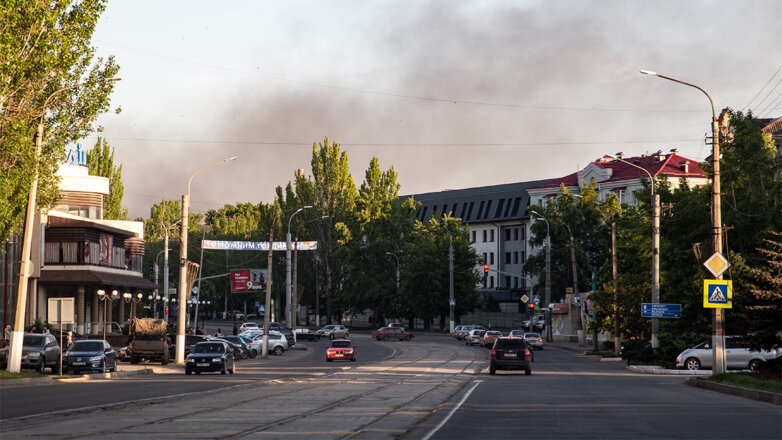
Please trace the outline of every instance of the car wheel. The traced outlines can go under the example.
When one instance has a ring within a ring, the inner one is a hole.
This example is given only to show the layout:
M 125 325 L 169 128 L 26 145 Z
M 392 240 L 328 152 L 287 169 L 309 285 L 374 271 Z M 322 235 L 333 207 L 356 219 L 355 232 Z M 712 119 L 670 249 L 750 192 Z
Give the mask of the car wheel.
M 227 374 L 227 369 L 225 364 L 224 362 L 221 368 L 220 373 L 223 375 Z
M 169 355 L 168 351 L 165 351 L 161 359 L 161 365 L 167 365 L 169 361 Z
M 406 336 L 405 339 L 405 341 L 410 341 L 411 339 L 411 337 L 410 336 Z
M 78 370 L 72 370 L 71 373 L 75 375 L 79 375 L 80 373 L 80 371 Z
M 196 376 L 197 375 L 200 375 L 202 373 L 199 371 L 195 371 Z
M 327 363 L 328 362 L 332 362 L 333 360 L 334 359 L 326 358 Z
M 356 362 L 356 358 L 354 357 L 349 360 L 352 362 Z
M 274 354 L 280 356 L 278 355 L 282 355 L 284 351 L 283 347 L 282 347 L 278 345 L 278 346 L 275 347 L 273 351 Z
M 699 360 L 695 358 L 688 358 L 685 362 L 685 368 L 688 370 L 699 370 L 701 366 L 701 364 Z
M 139 358 L 136 356 L 131 356 L 130 361 L 131 364 L 138 364 L 139 362 Z
M 253 358 L 257 357 L 258 353 L 257 350 L 253 349 L 251 353 L 251 356 L 249 357 Z
M 760 360 L 756 359 L 750 361 L 748 367 L 750 371 L 754 372 L 758 371 L 759 368 L 761 363 Z
M 332 334 L 334 333 L 330 334 L 330 336 L 329 336 L 332 341 L 334 338 L 334 334 Z
M 115 360 L 112 366 L 109 370 L 111 372 L 115 372 L 116 370 L 116 365 L 117 367 L 116 361 L 117 360 Z
M 191 375 L 192 373 L 193 372 L 189 370 L 185 370 L 185 374 L 187 375 Z
M 232 369 L 228 370 L 228 373 L 232 375 L 235 374 L 235 363 L 233 363 L 231 368 Z
M 45 358 L 42 357 L 39 364 L 37 368 L 37 371 L 41 374 L 45 374 L 46 363 L 45 362 Z
M 101 368 L 100 372 L 105 374 L 107 371 L 105 358 Z
M 52 368 L 52 372 L 55 374 L 59 374 L 60 372 L 60 360 L 59 357 L 57 361 Z
M 496 373 L 496 367 L 494 366 L 490 366 L 490 370 L 489 371 L 491 375 L 495 375 Z
M 529 376 L 530 375 L 532 374 L 531 368 L 529 366 L 526 370 L 525 368 L 525 375 Z
M 315 340 L 318 341 L 320 340 L 320 335 L 317 335 Z

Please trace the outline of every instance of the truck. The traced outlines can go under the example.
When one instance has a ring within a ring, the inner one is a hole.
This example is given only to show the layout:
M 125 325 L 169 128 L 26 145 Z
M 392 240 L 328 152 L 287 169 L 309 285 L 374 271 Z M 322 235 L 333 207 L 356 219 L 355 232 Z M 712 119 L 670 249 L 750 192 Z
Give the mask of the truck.
M 147 359 L 151 361 L 160 361 L 161 365 L 167 365 L 170 356 L 169 349 L 171 342 L 166 333 L 167 328 L 164 320 L 151 318 L 134 318 L 130 327 L 130 342 L 127 349 L 128 356 L 132 364 L 137 364 L 143 359 Z

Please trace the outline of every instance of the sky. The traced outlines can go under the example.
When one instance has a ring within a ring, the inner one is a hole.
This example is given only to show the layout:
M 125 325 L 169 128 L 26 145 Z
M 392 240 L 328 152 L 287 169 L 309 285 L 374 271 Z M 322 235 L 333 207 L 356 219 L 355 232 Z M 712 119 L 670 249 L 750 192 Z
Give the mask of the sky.
M 182 1 L 110 1 L 92 38 L 97 56 L 114 56 L 121 68 L 111 105 L 122 110 L 121 114 L 107 113 L 98 120 L 123 172 L 124 199 L 130 218 L 149 218 L 151 206 L 163 200 L 181 199 L 193 171 L 234 155 L 239 159 L 197 174 L 191 185 L 191 212 L 205 212 L 227 204 L 273 202 L 275 188 L 289 183 L 299 167 L 311 176 L 312 148 L 326 137 L 343 145 L 355 182 L 360 185 L 372 157 L 377 157 L 383 169 L 393 167 L 399 175 L 402 195 L 561 177 L 576 171 L 602 155 L 624 152 L 626 157 L 676 148 L 681 155 L 701 161 L 711 153 L 704 136 L 710 131 L 711 109 L 707 97 L 697 90 L 638 72 L 643 68 L 698 85 L 710 94 L 717 109 L 751 110 L 760 117 L 782 117 L 782 28 L 779 24 L 779 0 L 735 1 L 408 1 Z M 91 149 L 97 134 L 81 142 Z

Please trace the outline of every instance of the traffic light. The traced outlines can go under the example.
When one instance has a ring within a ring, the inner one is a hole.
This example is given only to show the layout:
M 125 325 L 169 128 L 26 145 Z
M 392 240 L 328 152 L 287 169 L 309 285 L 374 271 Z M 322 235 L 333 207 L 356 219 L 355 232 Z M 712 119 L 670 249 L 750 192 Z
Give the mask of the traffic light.
M 533 303 L 529 303 L 528 306 L 528 310 L 530 315 L 533 315 L 535 310 L 535 304 Z
M 169 313 L 169 308 L 167 305 L 165 308 L 165 314 L 168 315 Z
M 489 266 L 488 264 L 484 264 L 483 266 L 484 274 L 483 284 L 485 289 L 487 286 L 487 282 L 489 270 Z

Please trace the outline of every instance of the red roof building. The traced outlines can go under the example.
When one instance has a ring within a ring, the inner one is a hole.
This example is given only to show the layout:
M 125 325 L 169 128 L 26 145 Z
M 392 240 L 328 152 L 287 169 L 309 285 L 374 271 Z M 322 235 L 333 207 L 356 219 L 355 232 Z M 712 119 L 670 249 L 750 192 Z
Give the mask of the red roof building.
M 642 180 L 649 181 L 649 174 L 657 179 L 664 178 L 677 184 L 680 178 L 685 178 L 689 186 L 702 186 L 706 184 L 708 179 L 702 171 L 697 161 L 677 155 L 677 150 L 673 150 L 669 153 L 665 153 L 661 150 L 654 154 L 625 158 L 619 153 L 617 157 L 605 156 L 594 161 L 578 172 L 533 187 L 528 190 L 531 205 L 539 205 L 543 199 L 557 196 L 562 193 L 562 184 L 572 193 L 580 193 L 580 188 L 595 180 L 602 200 L 612 193 L 617 194 L 621 203 L 638 204 L 634 193 L 643 187 Z

